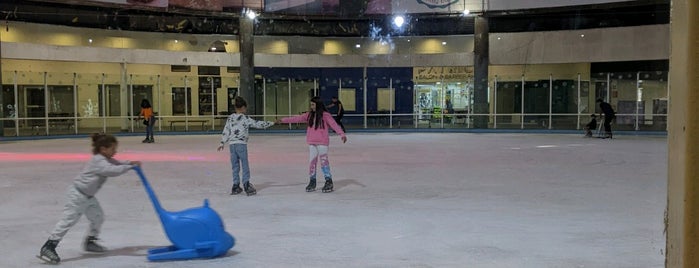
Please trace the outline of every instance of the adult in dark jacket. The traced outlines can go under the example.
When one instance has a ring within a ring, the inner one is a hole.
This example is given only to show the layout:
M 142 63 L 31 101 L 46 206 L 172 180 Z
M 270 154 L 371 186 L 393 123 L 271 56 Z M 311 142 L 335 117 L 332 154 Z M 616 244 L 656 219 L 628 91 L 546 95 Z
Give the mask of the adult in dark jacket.
M 612 138 L 611 122 L 615 117 L 615 112 L 610 104 L 604 101 L 600 98 L 601 99 L 597 99 L 597 102 L 604 115 L 604 119 L 603 123 L 605 131 L 605 138 Z

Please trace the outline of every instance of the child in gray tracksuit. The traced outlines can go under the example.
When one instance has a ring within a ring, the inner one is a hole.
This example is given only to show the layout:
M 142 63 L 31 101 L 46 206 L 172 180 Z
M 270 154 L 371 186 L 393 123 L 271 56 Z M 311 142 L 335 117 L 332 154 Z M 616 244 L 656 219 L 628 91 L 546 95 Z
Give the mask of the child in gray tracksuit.
M 93 156 L 69 188 L 67 193 L 68 201 L 63 209 L 63 217 L 55 226 L 48 239 L 41 249 L 38 257 L 47 262 L 56 264 L 61 261 L 55 250 L 57 245 L 71 227 L 77 223 L 83 213 L 90 222 L 88 233 L 83 245 L 85 251 L 92 252 L 104 252 L 105 248 L 95 242 L 103 222 L 103 212 L 98 201 L 94 196 L 105 182 L 108 177 L 114 177 L 125 173 L 135 166 L 141 166 L 140 161 L 120 161 L 113 158 L 117 151 L 118 142 L 114 136 L 107 134 L 92 134 Z
M 247 111 L 247 104 L 244 98 L 240 97 L 236 97 L 234 101 L 235 113 L 231 114 L 228 118 L 222 134 L 220 145 L 218 151 L 223 150 L 225 143 L 229 144 L 230 153 L 230 157 L 233 173 L 233 185 L 231 191 L 231 195 L 240 194 L 243 190 L 240 186 L 240 167 L 242 164 L 242 176 L 243 188 L 248 196 L 256 194 L 256 190 L 249 181 L 250 177 L 247 148 L 247 143 L 249 136 L 249 128 L 267 128 L 275 124 L 274 122 L 266 121 L 258 121 L 251 118 L 245 114 Z

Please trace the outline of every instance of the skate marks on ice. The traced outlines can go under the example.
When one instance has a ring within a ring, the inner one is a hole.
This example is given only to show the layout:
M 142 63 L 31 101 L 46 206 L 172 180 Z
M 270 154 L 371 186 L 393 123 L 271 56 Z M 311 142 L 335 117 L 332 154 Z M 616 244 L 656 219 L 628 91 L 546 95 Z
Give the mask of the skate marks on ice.
M 355 179 L 338 179 L 340 180 L 333 179 L 334 189 L 334 191 L 336 191 L 343 188 L 351 185 L 355 185 L 364 188 L 368 187 Z
M 79 256 L 72 257 L 61 260 L 60 264 L 71 262 L 75 262 L 90 259 L 105 258 L 109 257 L 122 256 L 128 256 L 143 257 L 145 258 L 148 254 L 148 250 L 154 248 L 162 247 L 164 245 L 152 245 L 150 246 L 131 246 L 113 249 L 108 249 L 103 253 L 90 253 L 84 252 Z M 224 259 L 230 257 L 240 254 L 240 252 L 233 250 L 229 250 L 226 254 L 220 257 L 214 258 L 218 260 L 215 262 L 220 262 L 220 259 Z M 211 259 L 205 258 L 203 259 L 193 259 L 189 261 L 200 261 L 204 262 Z M 45 264 L 53 264 L 47 262 Z
M 306 185 L 306 182 L 293 183 L 285 184 L 280 184 L 273 182 L 260 182 L 262 183 L 257 183 L 253 186 L 257 189 L 258 192 L 262 190 L 267 188 L 280 187 L 301 187 L 301 188 Z
M 281 184 L 273 182 L 263 182 L 255 184 L 255 188 L 256 188 L 258 192 L 262 190 L 267 188 L 284 187 L 295 187 L 295 188 L 299 187 L 303 188 L 308 182 L 291 183 L 285 184 Z M 354 179 L 333 179 L 334 191 L 351 185 L 355 185 L 364 188 L 368 186 Z M 321 185 L 322 187 L 322 180 Z
M 147 256 L 148 249 L 160 246 L 132 246 L 113 249 L 106 248 L 108 249 L 105 252 L 101 253 L 91 253 L 83 252 L 80 256 L 76 256 L 67 258 L 61 260 L 61 263 L 73 262 L 78 261 L 89 259 L 103 258 L 115 256 L 136 256 L 143 257 Z

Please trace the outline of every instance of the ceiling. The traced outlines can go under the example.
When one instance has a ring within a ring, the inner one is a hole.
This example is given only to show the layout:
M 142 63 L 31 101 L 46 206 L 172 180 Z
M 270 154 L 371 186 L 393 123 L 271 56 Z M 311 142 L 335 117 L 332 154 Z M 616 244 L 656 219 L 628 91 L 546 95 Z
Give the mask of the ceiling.
M 87 5 L 82 1 L 59 1 L 3 0 L 0 4 L 0 12 L 7 24 L 15 21 L 118 30 L 201 34 L 238 34 L 241 11 L 214 12 L 168 9 L 169 10 L 143 8 L 135 9 L 111 5 Z M 465 16 L 458 14 L 414 14 L 406 18 L 407 24 L 403 29 L 395 29 L 392 25 L 390 16 L 381 15 L 348 17 L 328 16 L 293 16 L 281 14 L 262 14 L 255 22 L 255 35 L 344 36 L 360 37 L 373 35 L 414 36 L 441 35 L 459 35 L 474 34 L 474 16 Z M 638 1 L 540 9 L 514 10 L 491 12 L 482 15 L 489 17 L 490 32 L 507 32 L 561 30 L 642 25 L 651 24 L 663 24 L 669 22 L 669 0 L 647 0 Z

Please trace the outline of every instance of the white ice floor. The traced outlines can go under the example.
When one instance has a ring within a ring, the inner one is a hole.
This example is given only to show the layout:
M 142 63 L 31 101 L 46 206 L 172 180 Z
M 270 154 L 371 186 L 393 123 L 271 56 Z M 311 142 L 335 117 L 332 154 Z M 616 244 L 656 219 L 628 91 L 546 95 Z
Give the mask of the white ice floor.
M 80 244 L 87 227 L 85 218 L 69 231 L 57 250 L 63 261 L 60 267 L 495 267 L 664 267 L 663 213 L 666 203 L 666 137 L 621 136 L 613 140 L 583 138 L 579 135 L 533 134 L 443 134 L 433 133 L 397 134 L 350 134 L 348 143 L 342 144 L 337 136 L 331 137 L 330 159 L 336 191 L 332 193 L 306 193 L 308 152 L 303 135 L 253 134 L 249 146 L 253 185 L 257 185 L 258 195 L 250 196 L 230 196 L 231 176 L 228 152 L 216 152 L 219 136 L 158 136 L 156 144 L 141 144 L 141 137 L 120 137 L 118 159 L 142 160 L 146 174 L 165 208 L 175 210 L 201 206 L 203 199 L 209 198 L 211 205 L 223 218 L 227 229 L 237 240 L 234 248 L 223 258 L 160 263 L 147 262 L 147 248 L 168 245 L 168 240 L 136 174 L 132 172 L 109 180 L 97 195 L 106 215 L 100 242 L 111 250 L 103 255 L 83 254 Z M 0 142 L 0 267 L 45 267 L 35 256 L 61 214 L 66 189 L 90 155 L 89 138 Z

